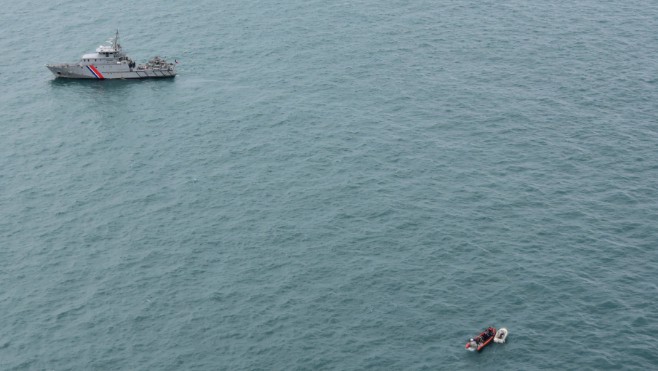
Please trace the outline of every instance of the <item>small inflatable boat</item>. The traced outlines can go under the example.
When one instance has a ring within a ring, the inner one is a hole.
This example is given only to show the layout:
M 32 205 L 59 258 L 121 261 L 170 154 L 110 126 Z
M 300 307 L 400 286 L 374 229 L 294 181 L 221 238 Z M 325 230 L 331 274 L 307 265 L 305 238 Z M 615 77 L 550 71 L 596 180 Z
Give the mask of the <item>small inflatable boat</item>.
M 506 339 L 508 335 L 508 330 L 505 328 L 500 328 L 495 335 L 493 341 L 500 344 L 505 343 Z
M 497 332 L 494 327 L 489 327 L 478 336 L 469 340 L 465 346 L 466 350 L 473 351 L 480 351 L 486 346 L 490 344 L 494 338 Z

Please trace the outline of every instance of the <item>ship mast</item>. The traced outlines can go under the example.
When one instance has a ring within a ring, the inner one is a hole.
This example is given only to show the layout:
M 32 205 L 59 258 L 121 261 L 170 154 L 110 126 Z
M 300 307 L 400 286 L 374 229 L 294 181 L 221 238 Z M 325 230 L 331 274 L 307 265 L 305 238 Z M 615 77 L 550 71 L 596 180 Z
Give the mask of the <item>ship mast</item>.
M 117 51 L 118 51 L 119 45 L 119 33 L 118 29 L 117 29 L 113 45 L 114 50 Z

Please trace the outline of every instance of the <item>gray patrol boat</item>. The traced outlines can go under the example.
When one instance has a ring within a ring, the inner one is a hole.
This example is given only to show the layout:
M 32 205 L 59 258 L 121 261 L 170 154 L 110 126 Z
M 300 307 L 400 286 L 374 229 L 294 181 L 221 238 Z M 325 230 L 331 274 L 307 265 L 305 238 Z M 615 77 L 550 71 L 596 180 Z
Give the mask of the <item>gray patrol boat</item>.
M 84 54 L 79 62 L 74 64 L 49 64 L 45 66 L 58 78 L 93 79 L 134 79 L 153 78 L 174 77 L 176 74 L 176 63 L 171 63 L 157 56 L 145 64 L 138 65 L 123 52 L 119 40 L 119 33 L 117 29 L 115 37 L 107 42 L 111 45 L 101 45 L 96 49 L 96 53 Z

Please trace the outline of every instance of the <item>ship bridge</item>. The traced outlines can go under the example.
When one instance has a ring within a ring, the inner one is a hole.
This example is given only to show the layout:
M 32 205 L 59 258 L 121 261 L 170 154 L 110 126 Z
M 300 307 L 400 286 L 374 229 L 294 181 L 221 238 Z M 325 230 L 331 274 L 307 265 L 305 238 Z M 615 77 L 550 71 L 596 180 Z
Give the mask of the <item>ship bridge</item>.
M 117 60 L 124 60 L 125 55 L 122 51 L 121 45 L 119 43 L 119 35 L 117 30 L 116 36 L 112 39 L 108 40 L 109 45 L 101 45 L 96 49 L 96 53 L 83 54 L 82 60 L 86 62 L 92 61 L 101 62 L 107 62 Z

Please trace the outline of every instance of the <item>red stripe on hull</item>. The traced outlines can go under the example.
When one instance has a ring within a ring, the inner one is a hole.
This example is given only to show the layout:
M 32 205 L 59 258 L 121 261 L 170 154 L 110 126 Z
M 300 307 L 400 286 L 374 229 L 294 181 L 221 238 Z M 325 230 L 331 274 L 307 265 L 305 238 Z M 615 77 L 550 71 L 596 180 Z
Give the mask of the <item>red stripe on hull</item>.
M 103 75 L 98 71 L 94 65 L 89 65 L 90 68 L 95 75 L 100 79 L 105 79 Z

